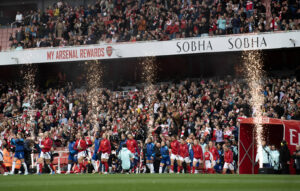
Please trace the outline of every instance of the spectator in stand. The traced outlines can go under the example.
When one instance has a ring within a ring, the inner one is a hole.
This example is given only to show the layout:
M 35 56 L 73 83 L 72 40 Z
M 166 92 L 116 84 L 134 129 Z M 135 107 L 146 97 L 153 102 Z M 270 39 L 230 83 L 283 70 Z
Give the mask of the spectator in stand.
M 233 32 L 233 34 L 237 34 L 240 33 L 240 27 L 241 23 L 240 19 L 237 15 L 236 13 L 234 16 L 234 17 L 231 22 L 232 22 Z
M 22 50 L 23 50 L 23 48 L 21 44 L 22 43 L 18 43 L 18 45 L 15 50 L 19 51 Z
M 221 143 L 222 145 L 223 141 L 223 132 L 218 125 L 217 127 L 216 125 L 216 143 Z
M 251 17 L 252 15 L 253 17 L 253 13 L 254 7 L 253 0 L 247 0 L 246 3 L 246 10 L 247 18 Z
M 216 132 L 223 133 L 223 143 L 230 147 L 234 155 L 234 164 L 237 164 L 237 148 L 239 119 L 243 117 L 251 117 L 252 111 L 250 104 L 250 97 L 247 85 L 243 79 L 229 77 L 220 80 L 212 79 L 197 79 L 181 81 L 177 83 L 169 82 L 162 85 L 154 83 L 152 92 L 147 91 L 145 87 L 141 87 L 136 91 L 130 91 L 126 94 L 121 91 L 113 91 L 103 87 L 98 93 L 99 100 L 95 115 L 88 99 L 88 92 L 84 87 L 79 89 L 72 83 L 68 83 L 58 88 L 47 88 L 38 90 L 38 88 L 24 88 L 24 84 L 19 82 L 0 84 L 0 116 L 0 139 L 10 140 L 17 132 L 21 132 L 32 137 L 39 137 L 40 133 L 49 132 L 49 136 L 54 145 L 67 146 L 70 135 L 83 135 L 79 139 L 83 139 L 98 132 L 107 134 L 110 143 L 117 137 L 115 144 L 120 146 L 123 141 L 119 136 L 132 134 L 134 139 L 143 143 L 149 137 L 152 141 L 148 145 L 148 166 L 153 161 L 153 145 L 164 140 L 171 150 L 171 170 L 174 171 L 174 166 L 178 160 L 179 148 L 178 137 L 185 136 L 192 140 L 200 140 L 201 149 L 205 152 L 205 146 L 209 143 L 214 160 L 218 163 L 222 152 L 221 148 L 216 149 L 212 140 L 217 142 L 221 146 L 221 136 Z M 266 102 L 262 107 L 264 116 L 291 119 L 299 119 L 300 97 L 300 83 L 294 78 L 270 78 L 263 79 L 263 92 Z M 73 149 L 80 151 L 85 150 L 85 141 L 80 141 L 80 149 L 78 145 Z M 95 116 L 98 122 L 92 122 Z M 86 155 L 82 152 L 80 159 Z M 169 147 L 170 140 L 172 136 L 172 142 Z
M 225 34 L 226 34 L 226 21 L 224 17 L 224 14 L 222 17 L 221 15 L 217 21 L 218 27 L 218 34 L 222 35 Z
M 15 17 L 15 22 L 18 28 L 19 27 L 22 25 L 23 20 L 23 16 L 21 12 L 17 11 L 16 18 Z
M 94 44 L 105 42 L 109 43 L 113 42 L 157 40 L 168 40 L 176 38 L 197 37 L 211 35 L 230 34 L 271 31 L 284 30 L 293 30 L 300 29 L 299 20 L 300 10 L 299 1 L 282 1 L 272 0 L 271 6 L 272 18 L 267 18 L 265 4 L 258 0 L 224 1 L 191 1 L 184 3 L 178 0 L 168 2 L 162 1 L 146 1 L 127 3 L 109 0 L 102 0 L 90 5 L 77 7 L 62 1 L 48 7 L 45 11 L 37 10 L 33 10 L 28 13 L 24 14 L 24 26 L 21 30 L 24 35 L 19 42 L 25 39 L 26 34 L 28 34 L 28 39 L 21 44 L 25 48 L 48 47 L 52 46 L 56 47 L 60 46 Z M 39 46 L 39 42 L 43 41 L 48 38 L 49 43 Z

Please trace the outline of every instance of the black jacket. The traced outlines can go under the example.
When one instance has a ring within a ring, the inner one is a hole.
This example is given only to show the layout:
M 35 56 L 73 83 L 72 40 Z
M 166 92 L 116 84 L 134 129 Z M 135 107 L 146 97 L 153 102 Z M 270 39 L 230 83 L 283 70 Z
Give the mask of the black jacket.
M 289 161 L 290 161 L 291 158 L 289 149 L 288 149 L 287 145 L 285 145 L 281 147 L 280 152 L 280 163 L 285 164 Z

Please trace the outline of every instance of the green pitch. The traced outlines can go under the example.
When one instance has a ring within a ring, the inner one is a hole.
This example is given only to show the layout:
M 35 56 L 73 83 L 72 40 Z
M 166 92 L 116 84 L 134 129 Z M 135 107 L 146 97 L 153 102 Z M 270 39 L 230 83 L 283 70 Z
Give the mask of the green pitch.
M 146 191 L 182 191 L 186 190 L 191 191 L 201 190 L 205 191 L 210 190 L 234 191 L 247 190 L 277 191 L 282 190 L 287 191 L 300 190 L 300 176 L 266 175 L 200 175 L 166 174 L 141 174 L 137 175 L 133 174 L 127 175 L 96 175 L 88 174 L 78 175 L 74 174 L 72 175 L 31 175 L 25 176 L 21 175 L 7 176 L 0 176 L 0 191 L 65 191 L 78 191 L 97 190 L 102 191 L 106 190 L 117 191 L 133 191 L 137 190 Z

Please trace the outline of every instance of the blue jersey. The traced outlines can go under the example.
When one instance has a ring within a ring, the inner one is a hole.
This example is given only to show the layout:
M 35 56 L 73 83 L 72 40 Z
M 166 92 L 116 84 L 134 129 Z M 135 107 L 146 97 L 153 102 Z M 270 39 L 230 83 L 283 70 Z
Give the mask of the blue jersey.
M 190 159 L 193 159 L 194 155 L 193 149 L 192 148 L 192 144 L 188 143 L 189 153 Z
M 24 139 L 11 139 L 11 144 L 15 146 L 15 152 L 24 152 Z
M 154 143 L 148 143 L 146 146 L 146 153 L 147 151 L 146 156 L 150 157 L 153 156 L 154 157 L 155 156 L 154 149 Z
M 160 150 L 162 158 L 168 158 L 169 156 L 169 151 L 167 146 L 163 146 L 163 148 L 162 146 Z
M 100 138 L 96 139 L 95 138 L 94 145 L 94 154 L 96 154 L 98 152 L 101 140 Z
M 122 147 L 125 143 L 126 145 L 127 139 L 123 140 L 120 142 L 120 145 L 117 151 L 119 154 L 119 152 L 122 148 Z
M 71 142 L 69 144 L 69 151 L 70 155 L 74 155 L 77 154 L 77 151 L 74 149 L 75 141 Z

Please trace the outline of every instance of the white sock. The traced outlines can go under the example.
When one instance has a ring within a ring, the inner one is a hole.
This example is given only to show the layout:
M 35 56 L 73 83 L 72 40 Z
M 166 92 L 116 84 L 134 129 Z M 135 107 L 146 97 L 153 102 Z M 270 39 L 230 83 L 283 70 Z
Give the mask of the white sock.
M 49 163 L 48 166 L 49 167 L 51 174 L 53 171 L 51 167 Z
M 152 164 L 148 163 L 146 165 L 150 171 L 151 173 L 151 166 L 150 165 Z
M 15 168 L 15 166 L 16 162 L 13 162 L 12 164 L 12 168 L 11 173 L 14 174 Z
M 99 172 L 99 168 L 98 163 L 99 162 L 95 161 L 95 165 L 96 167 L 95 171 L 98 172 Z
M 150 165 L 150 173 L 154 173 L 154 167 L 152 163 Z
M 27 166 L 25 162 L 22 163 L 22 164 L 24 168 L 25 172 L 25 173 L 29 173 L 28 172 Z
M 105 170 L 105 166 L 102 162 L 101 171 L 103 174 Z
M 161 165 L 159 168 L 159 172 L 161 175 L 163 167 Z
M 72 171 L 71 170 L 72 164 L 68 164 L 68 172 Z
M 94 160 L 91 161 L 93 167 L 95 171 L 96 172 L 97 172 L 96 161 Z
M 40 166 L 41 165 L 37 164 L 37 173 L 36 171 L 37 175 L 40 171 Z

